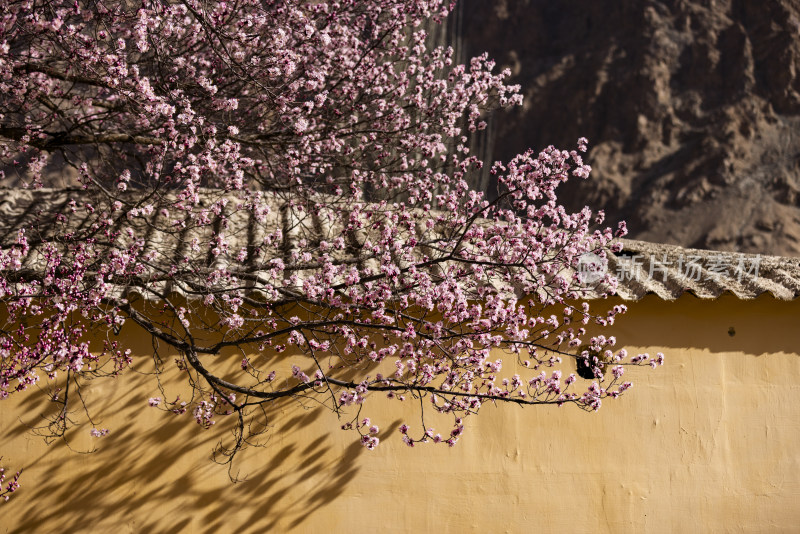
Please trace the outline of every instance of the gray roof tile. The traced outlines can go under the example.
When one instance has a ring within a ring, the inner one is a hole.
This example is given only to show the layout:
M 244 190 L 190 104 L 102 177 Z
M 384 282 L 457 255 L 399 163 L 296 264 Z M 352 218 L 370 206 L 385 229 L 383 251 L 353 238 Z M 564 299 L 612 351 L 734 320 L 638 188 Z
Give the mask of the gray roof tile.
M 800 296 L 800 258 L 791 258 L 690 249 L 672 245 L 623 240 L 624 250 L 617 254 L 609 254 L 608 269 L 617 275 L 619 282 L 617 293 L 624 300 L 638 300 L 651 293 L 665 300 L 673 300 L 688 292 L 702 299 L 714 299 L 727 292 L 741 299 L 752 299 L 766 292 L 781 300 L 792 300 Z M 227 226 L 224 231 L 229 240 L 229 255 L 214 256 L 208 251 L 192 252 L 189 244 L 205 230 L 196 228 L 180 229 L 170 232 L 146 230 L 146 249 L 173 251 L 175 259 L 189 256 L 210 266 L 221 266 L 244 247 L 248 251 L 248 265 L 256 271 L 272 259 L 258 256 L 255 252 L 267 233 L 279 228 L 283 231 L 285 254 L 298 247 L 297 235 L 301 232 L 331 239 L 343 233 L 343 224 L 324 213 L 300 213 L 276 194 L 266 224 L 257 224 L 249 210 L 228 211 Z M 19 229 L 37 221 L 39 233 L 46 238 L 58 214 L 69 211 L 73 200 L 79 207 L 67 230 L 76 231 L 90 227 L 93 216 L 80 208 L 87 198 L 85 191 L 71 189 L 42 189 L 38 190 L 0 189 L 0 246 L 7 246 L 13 242 Z M 352 261 L 367 265 L 375 261 L 363 252 L 360 247 L 368 236 L 352 233 L 346 237 L 351 245 L 348 249 Z M 35 270 L 41 257 L 35 247 L 25 267 Z M 299 264 L 291 269 L 300 276 L 314 272 L 314 266 Z M 203 194 L 220 199 L 222 192 L 209 190 Z M 597 298 L 598 293 L 587 287 L 586 298 Z M 214 214 L 215 219 L 209 228 L 220 228 L 220 218 Z M 149 222 L 154 222 L 163 215 L 153 212 Z M 126 238 L 124 233 L 118 239 L 121 246 Z M 136 225 L 147 225 L 147 220 L 139 220 Z M 28 235 L 35 245 L 36 235 Z M 162 290 L 175 290 L 165 285 Z M 242 202 L 227 194 L 235 202 Z

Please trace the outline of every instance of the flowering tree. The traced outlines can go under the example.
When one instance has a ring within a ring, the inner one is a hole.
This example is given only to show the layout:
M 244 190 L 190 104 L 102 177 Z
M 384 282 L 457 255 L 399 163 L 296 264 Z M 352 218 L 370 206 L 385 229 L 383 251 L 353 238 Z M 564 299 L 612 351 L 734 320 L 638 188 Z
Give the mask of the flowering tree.
M 7 178 L 31 190 L 32 199 L 63 198 L 60 210 L 31 209 L 0 251 L 0 294 L 6 319 L 0 335 L 0 399 L 46 382 L 59 409 L 46 430 L 55 436 L 65 433 L 75 392 L 85 378 L 121 374 L 138 363 L 124 337 L 110 335 L 133 324 L 179 355 L 174 361 L 193 393 L 181 400 L 163 388 L 148 404 L 177 413 L 189 412 L 206 428 L 222 415 L 235 419 L 237 430 L 230 454 L 249 442 L 252 417 L 269 417 L 271 405 L 284 398 L 311 396 L 340 415 L 343 428 L 355 430 L 367 449 L 378 444 L 378 428 L 367 419 L 371 396 L 419 400 L 419 413 L 434 412 L 453 419 L 443 430 L 412 421 L 400 428 L 407 444 L 428 441 L 454 444 L 463 430 L 463 420 L 487 402 L 576 405 L 593 411 L 631 386 L 622 380 L 623 364 L 660 363 L 661 357 L 627 356 L 612 337 L 586 334 L 586 324 L 611 325 L 624 306 L 596 315 L 580 300 L 586 290 L 612 293 L 616 283 L 609 274 L 587 289 L 574 269 L 587 254 L 600 258 L 619 247 L 599 212 L 568 213 L 557 202 L 556 187 L 571 176 L 589 177 L 579 151 L 550 148 L 491 166 L 497 185 L 489 194 L 469 189 L 469 177 L 485 163 L 469 153 L 468 140 L 492 109 L 521 103 L 520 95 L 485 55 L 455 66 L 450 49 L 426 46 L 425 23 L 440 21 L 453 6 L 442 0 L 188 0 L 129 2 L 118 0 L 2 0 L 0 34 L 0 154 Z M 61 179 L 79 184 L 77 190 L 40 189 Z M 521 370 L 527 376 L 503 371 L 503 352 Z M 107 342 L 97 346 L 98 332 L 107 332 Z M 156 355 L 158 371 L 168 366 Z

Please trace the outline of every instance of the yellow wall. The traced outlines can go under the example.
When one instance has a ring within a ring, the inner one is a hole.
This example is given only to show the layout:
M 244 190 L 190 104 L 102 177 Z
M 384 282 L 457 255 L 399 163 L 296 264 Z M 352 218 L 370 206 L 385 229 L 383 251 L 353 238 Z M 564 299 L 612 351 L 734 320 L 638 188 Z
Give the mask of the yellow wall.
M 402 419 L 394 402 L 384 416 L 375 408 L 368 414 L 381 423 L 381 446 L 370 452 L 354 442 L 354 434 L 341 431 L 333 414 L 289 404 L 275 418 L 266 448 L 247 450 L 235 466 L 247 481 L 231 485 L 226 470 L 207 459 L 223 428 L 204 431 L 190 421 L 141 408 L 156 391 L 151 377 L 131 373 L 118 381 L 98 381 L 97 388 L 114 395 L 97 422 L 112 431 L 105 439 L 90 439 L 86 427 L 77 430 L 71 444 L 77 451 L 99 446 L 95 454 L 74 453 L 59 443 L 48 446 L 20 426 L 19 419 L 32 424 L 41 408 L 31 395 L 0 402 L 0 452 L 7 467 L 25 466 L 21 490 L 0 509 L 0 532 L 343 532 L 365 529 L 386 532 L 798 532 L 800 518 L 800 301 L 785 303 L 766 297 L 744 303 L 729 295 L 710 302 L 687 296 L 672 304 L 650 297 L 632 305 L 613 331 L 631 350 L 664 351 L 667 364 L 652 372 L 635 372 L 635 387 L 618 401 L 607 400 L 599 413 L 589 414 L 573 408 L 488 406 L 468 422 L 466 434 L 455 448 L 427 445 L 408 449 L 396 432 Z

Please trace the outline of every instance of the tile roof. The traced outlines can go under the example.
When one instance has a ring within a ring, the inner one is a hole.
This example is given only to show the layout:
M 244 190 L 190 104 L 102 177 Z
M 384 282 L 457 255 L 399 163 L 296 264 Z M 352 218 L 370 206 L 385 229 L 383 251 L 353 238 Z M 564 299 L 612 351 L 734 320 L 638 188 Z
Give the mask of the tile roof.
M 690 249 L 672 245 L 623 240 L 624 249 L 621 253 L 609 255 L 607 268 L 617 275 L 619 282 L 617 293 L 623 300 L 638 300 L 651 293 L 665 300 L 674 300 L 687 292 L 703 299 L 715 299 L 727 291 L 741 299 L 752 299 L 766 292 L 781 300 L 791 300 L 800 296 L 800 258 L 791 258 Z M 19 229 L 37 219 L 40 223 L 39 231 L 44 234 L 56 215 L 70 210 L 70 201 L 75 200 L 80 205 L 86 198 L 86 192 L 73 189 L 42 189 L 38 190 L 0 189 L 0 246 L 5 247 L 13 242 Z M 329 237 L 342 234 L 341 225 L 323 223 L 324 218 L 319 213 L 305 214 L 298 218 L 276 194 L 273 211 L 265 224 L 256 224 L 249 210 L 239 210 L 229 214 L 226 233 L 231 251 L 244 249 L 254 251 L 268 232 L 280 228 L 284 233 L 287 249 L 298 246 L 292 239 L 300 226 Z M 175 257 L 193 255 L 209 265 L 225 261 L 225 255 L 214 257 L 207 251 L 191 253 L 189 244 L 196 234 L 218 226 L 215 220 L 211 226 L 171 232 L 146 231 L 146 249 L 165 251 L 172 250 Z M 358 245 L 364 241 L 364 236 L 350 236 L 351 244 L 346 253 L 353 255 L 352 262 L 375 261 L 363 255 Z M 78 210 L 79 216 L 70 223 L 70 229 L 86 227 L 91 222 L 88 212 Z M 272 258 L 258 258 L 250 252 L 247 261 L 253 271 Z M 290 268 L 299 274 L 314 272 L 314 266 L 298 264 Z M 35 245 L 26 267 L 34 270 L 38 255 Z M 221 192 L 209 190 L 204 193 L 211 198 L 221 198 Z M 597 294 L 588 289 L 586 298 L 596 298 Z M 139 220 L 136 224 L 147 225 L 147 221 Z M 154 220 L 161 215 L 154 213 L 150 216 Z
M 648 294 L 654 294 L 665 300 L 673 300 L 688 292 L 702 299 L 714 299 L 727 292 L 743 300 L 753 299 L 766 292 L 781 300 L 792 300 L 800 296 L 800 258 L 792 258 L 684 248 L 679 246 L 630 240 L 623 240 L 624 250 L 616 255 L 610 255 L 608 269 L 615 273 L 619 281 L 617 295 L 626 300 L 638 300 Z

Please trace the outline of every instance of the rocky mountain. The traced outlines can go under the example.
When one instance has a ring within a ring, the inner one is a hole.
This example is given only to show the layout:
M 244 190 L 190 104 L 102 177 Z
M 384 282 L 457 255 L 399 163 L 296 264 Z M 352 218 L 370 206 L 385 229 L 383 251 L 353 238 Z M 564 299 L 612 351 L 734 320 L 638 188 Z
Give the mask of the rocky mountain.
M 510 67 L 525 96 L 524 107 L 494 117 L 488 149 L 493 159 L 507 159 L 531 146 L 538 149 L 551 144 L 569 149 L 581 135 L 588 137 L 592 146 L 588 159 L 593 168 L 592 180 L 569 183 L 561 198 L 571 209 L 587 205 L 605 209 L 610 221 L 627 220 L 633 238 L 701 248 L 797 256 L 800 252 L 800 0 L 654 0 L 599 2 L 592 0 L 463 0 L 449 32 L 460 38 L 460 56 L 472 56 L 487 50 L 500 64 Z

